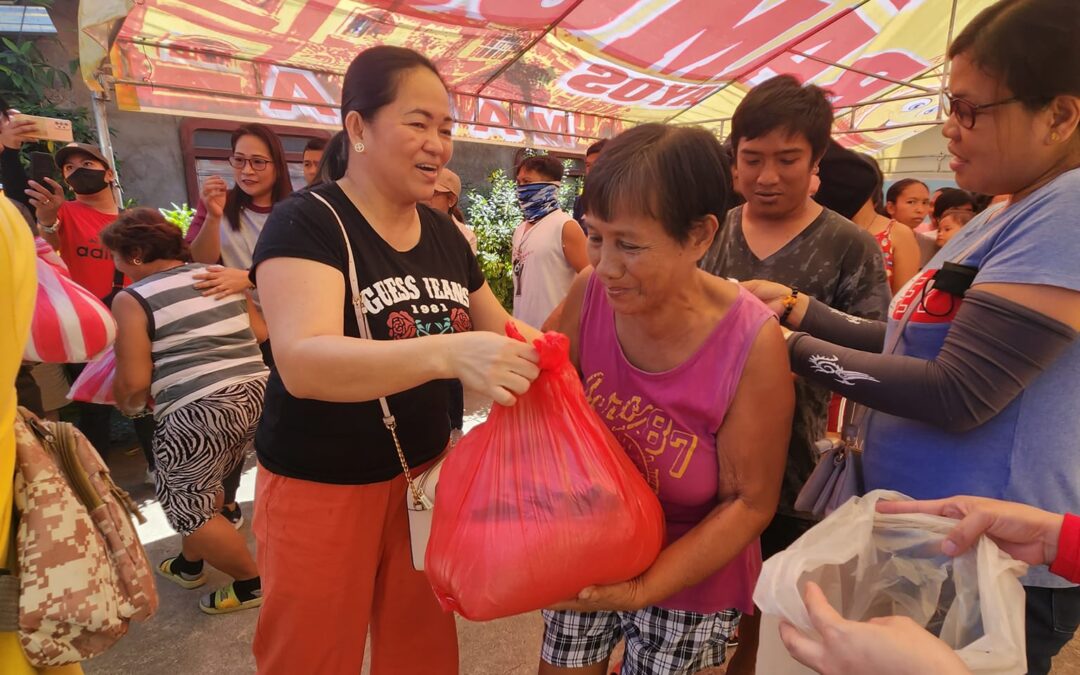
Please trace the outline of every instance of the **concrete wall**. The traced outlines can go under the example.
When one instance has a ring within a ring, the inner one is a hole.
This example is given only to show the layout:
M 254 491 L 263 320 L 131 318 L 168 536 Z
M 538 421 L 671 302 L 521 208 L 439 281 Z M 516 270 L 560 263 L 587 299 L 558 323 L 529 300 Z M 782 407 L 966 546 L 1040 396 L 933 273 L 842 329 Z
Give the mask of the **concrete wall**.
M 519 148 L 490 144 L 460 141 L 456 141 L 454 145 L 454 154 L 449 166 L 454 171 L 461 177 L 464 189 L 480 187 L 487 184 L 488 176 L 496 169 L 502 168 L 508 175 L 512 174 L 514 163 L 515 154 Z
M 898 180 L 902 178 L 911 177 L 929 181 L 939 181 L 952 182 L 953 175 L 948 166 L 947 140 L 941 135 L 941 126 L 933 126 L 886 151 L 880 162 L 888 180 Z

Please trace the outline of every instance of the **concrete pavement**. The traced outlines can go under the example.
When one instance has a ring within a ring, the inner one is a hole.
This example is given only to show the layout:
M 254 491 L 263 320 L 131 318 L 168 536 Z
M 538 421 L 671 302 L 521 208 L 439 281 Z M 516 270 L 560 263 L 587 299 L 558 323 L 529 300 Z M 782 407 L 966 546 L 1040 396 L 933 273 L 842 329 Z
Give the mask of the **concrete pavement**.
M 92 675 L 132 675 L 153 674 L 186 675 L 230 675 L 255 672 L 251 646 L 259 610 L 252 610 L 219 616 L 204 615 L 197 606 L 200 595 L 228 582 L 227 576 L 207 565 L 208 583 L 201 589 L 189 591 L 163 581 L 157 585 L 162 604 L 150 622 L 133 624 L 130 632 L 106 653 L 84 664 L 85 672 Z M 462 675 L 526 675 L 536 672 L 543 625 L 538 612 L 491 622 L 476 623 L 457 618 Z M 151 486 L 144 484 L 145 462 L 139 450 L 127 451 L 114 447 L 109 462 L 116 481 L 129 492 L 142 509 L 149 522 L 139 526 L 139 533 L 152 565 L 177 552 L 180 538 L 169 527 Z M 255 546 L 250 527 L 255 475 L 253 458 L 248 459 L 238 495 L 247 522 L 242 529 L 252 551 Z M 1080 675 L 1080 641 L 1074 640 L 1056 660 L 1052 675 Z M 486 416 L 486 406 L 468 396 L 467 430 Z M 412 675 L 407 664 L 402 664 L 401 675 Z M 720 675 L 723 669 L 714 669 L 707 675 Z M 370 672 L 365 663 L 364 674 Z

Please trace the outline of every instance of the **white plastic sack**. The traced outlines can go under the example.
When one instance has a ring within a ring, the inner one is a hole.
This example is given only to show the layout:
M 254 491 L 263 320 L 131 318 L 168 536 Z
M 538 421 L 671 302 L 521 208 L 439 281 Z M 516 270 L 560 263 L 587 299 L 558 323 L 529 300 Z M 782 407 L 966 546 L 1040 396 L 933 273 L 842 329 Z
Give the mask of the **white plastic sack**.
M 779 620 L 784 619 L 806 632 L 814 634 L 802 597 L 807 582 L 814 581 L 821 587 L 832 606 L 846 619 L 862 621 L 892 615 L 908 616 L 949 644 L 975 675 L 1021 675 L 1026 672 L 1024 627 L 1025 594 L 1018 577 L 1025 573 L 1027 566 L 1002 552 L 989 538 L 983 536 L 975 547 L 954 559 L 942 554 L 940 546 L 957 521 L 925 514 L 885 515 L 874 511 L 877 500 L 909 500 L 898 492 L 876 490 L 861 498 L 853 498 L 801 537 L 792 546 L 765 562 L 753 598 L 763 612 L 756 671 L 773 675 L 809 675 L 814 672 L 791 659 L 778 634 Z

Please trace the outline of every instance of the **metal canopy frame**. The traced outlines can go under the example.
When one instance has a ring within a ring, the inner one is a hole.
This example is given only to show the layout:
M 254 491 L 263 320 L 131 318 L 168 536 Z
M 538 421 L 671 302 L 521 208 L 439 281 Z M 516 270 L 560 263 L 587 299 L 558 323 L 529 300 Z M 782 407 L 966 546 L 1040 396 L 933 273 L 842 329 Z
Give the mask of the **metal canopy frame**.
M 702 81 L 699 86 L 717 85 L 717 89 L 710 97 L 743 80 L 781 54 L 787 53 L 832 67 L 896 85 L 894 92 L 900 87 L 908 87 L 923 93 L 890 96 L 888 91 L 883 97 L 836 108 L 837 118 L 847 115 L 854 116 L 857 109 L 878 104 L 922 98 L 928 95 L 941 95 L 950 71 L 948 59 L 905 81 L 834 62 L 799 50 L 798 46 L 872 1 L 860 0 L 819 25 L 812 28 L 756 59 L 724 82 Z M 585 0 L 574 0 L 571 5 L 526 44 L 509 60 L 492 73 L 476 91 L 450 91 L 455 95 L 495 101 L 506 105 L 513 121 L 515 108 L 534 106 L 569 116 L 578 112 L 555 106 L 483 95 L 483 92 L 559 26 Z M 92 105 L 103 152 L 111 159 L 111 145 L 108 138 L 104 102 L 110 98 L 109 85 L 121 84 L 145 87 L 166 87 L 190 91 L 194 89 L 112 77 L 106 64 L 97 71 L 97 78 L 106 94 L 100 98 L 96 97 Z M 943 109 L 939 107 L 936 120 L 860 129 L 834 130 L 834 134 L 840 135 L 943 124 Z M 690 105 L 665 118 L 662 122 L 679 125 L 719 124 L 719 133 L 722 137 L 730 121 L 729 117 L 680 122 L 675 121 L 696 106 Z M 471 119 L 455 119 L 455 122 L 508 130 L 516 130 L 528 134 L 554 133 L 489 122 L 480 122 L 477 118 L 478 111 L 474 109 Z M 959 0 L 950 0 L 950 17 L 945 50 L 953 39 Z M 942 69 L 939 89 L 916 83 L 938 68 Z M 617 123 L 633 125 L 640 122 L 617 116 L 584 112 L 592 117 Z M 295 100 L 274 97 L 231 94 L 232 98 L 299 103 Z M 160 44 L 134 39 L 127 42 L 139 46 L 161 48 Z M 254 63 L 266 63 L 258 59 L 221 53 L 229 58 Z M 560 131 L 558 135 L 590 139 L 594 137 Z M 312 72 L 335 76 L 341 73 L 308 68 Z M 205 53 L 216 53 L 211 48 Z

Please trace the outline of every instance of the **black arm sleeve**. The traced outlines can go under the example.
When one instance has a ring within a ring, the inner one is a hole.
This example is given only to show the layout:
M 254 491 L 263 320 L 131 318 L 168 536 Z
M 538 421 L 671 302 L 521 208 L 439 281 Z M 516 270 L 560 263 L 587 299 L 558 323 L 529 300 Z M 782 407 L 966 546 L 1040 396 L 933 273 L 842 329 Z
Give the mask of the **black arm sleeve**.
M 880 353 L 883 348 L 887 322 L 860 318 L 837 310 L 811 297 L 807 310 L 801 322 L 799 330 L 825 341 L 853 349 L 869 352 Z
M 1079 334 L 1070 327 L 1016 303 L 982 291 L 968 291 L 937 357 L 929 361 L 912 357 L 869 353 L 842 347 L 799 333 L 789 340 L 793 371 L 874 410 L 927 423 L 954 432 L 968 431 L 986 422 L 1005 408 L 1076 340 Z
M 14 201 L 20 203 L 33 213 L 33 209 L 25 192 L 28 187 L 28 178 L 21 163 L 18 150 L 4 147 L 0 155 L 0 182 L 3 186 L 5 196 Z

